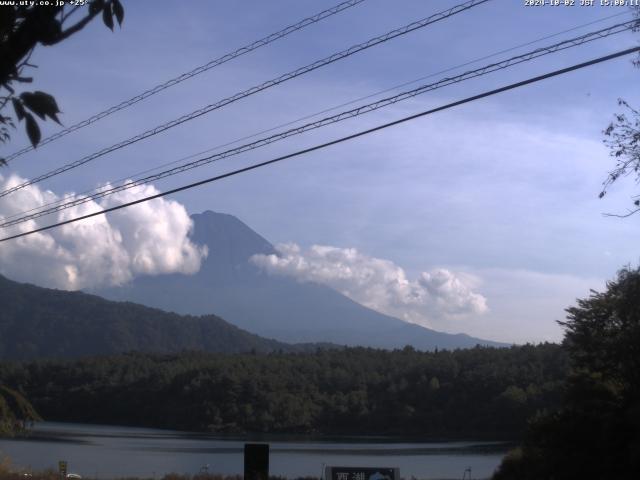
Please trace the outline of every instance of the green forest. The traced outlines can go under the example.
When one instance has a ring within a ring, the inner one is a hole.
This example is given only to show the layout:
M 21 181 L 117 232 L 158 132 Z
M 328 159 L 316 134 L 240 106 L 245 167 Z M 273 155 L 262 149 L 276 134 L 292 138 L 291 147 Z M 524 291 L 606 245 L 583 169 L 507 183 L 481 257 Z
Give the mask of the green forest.
M 444 438 L 520 438 L 529 417 L 558 405 L 568 364 L 565 351 L 553 343 L 504 349 L 484 347 L 453 351 L 421 352 L 409 347 L 394 351 L 365 348 L 319 349 L 314 353 L 220 354 L 188 352 L 166 355 L 135 353 L 75 360 L 0 364 L 0 383 L 12 386 L 26 395 L 43 418 L 51 420 L 147 426 L 210 432 L 397 434 Z

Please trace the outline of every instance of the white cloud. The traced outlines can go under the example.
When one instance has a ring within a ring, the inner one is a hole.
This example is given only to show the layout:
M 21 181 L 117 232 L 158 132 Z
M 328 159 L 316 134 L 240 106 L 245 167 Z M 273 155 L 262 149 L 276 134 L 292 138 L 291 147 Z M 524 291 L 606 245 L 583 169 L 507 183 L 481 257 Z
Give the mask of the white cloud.
M 92 287 L 123 284 L 138 275 L 153 275 L 171 273 L 191 274 L 199 270 L 201 261 L 207 254 L 206 249 L 195 245 L 188 238 L 192 223 L 184 207 L 175 201 L 159 199 L 154 200 L 114 212 L 108 216 L 102 215 L 0 244 L 0 273 L 12 279 L 31 282 L 44 286 L 72 290 Z M 29 221 L 4 231 L 4 235 L 24 232 L 59 221 L 63 221 L 159 192 L 153 186 L 144 185 L 104 198 L 98 203 L 91 201 L 47 217 Z M 33 185 L 6 196 L 0 204 L 0 218 L 6 218 L 60 199 L 56 194 Z M 22 178 L 12 175 L 7 178 L 0 176 L 0 188 L 4 190 L 23 182 Z M 73 194 L 66 194 L 67 201 L 77 197 Z
M 334 288 L 353 300 L 377 311 L 425 326 L 433 326 L 434 322 L 481 314 L 488 310 L 485 297 L 472 291 L 473 278 L 469 275 L 459 275 L 443 268 L 422 273 L 417 280 L 410 281 L 402 268 L 387 260 L 366 256 L 355 249 L 315 245 L 303 251 L 297 244 L 282 244 L 277 246 L 278 255 L 253 255 L 251 261 L 269 273 L 294 277 L 300 281 L 316 282 Z

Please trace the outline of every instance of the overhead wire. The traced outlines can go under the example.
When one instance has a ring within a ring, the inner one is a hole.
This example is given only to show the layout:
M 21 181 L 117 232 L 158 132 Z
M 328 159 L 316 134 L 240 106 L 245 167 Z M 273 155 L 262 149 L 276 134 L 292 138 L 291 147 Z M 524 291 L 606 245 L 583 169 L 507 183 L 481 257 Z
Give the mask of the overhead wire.
M 95 212 L 17 234 L 0 238 L 0 243 L 41 232 L 125 208 L 180 192 L 273 164 L 319 150 L 357 138 L 394 126 L 416 119 L 484 98 L 531 84 L 550 78 L 561 75 L 640 51 L 640 47 L 633 47 L 621 51 L 557 70 L 475 95 L 435 108 L 420 112 L 412 115 L 327 142 L 242 168 L 208 178 L 129 202 L 111 207 Z
M 210 70 L 236 58 L 272 43 L 306 27 L 314 24 L 361 3 L 366 0 L 348 0 L 334 6 L 286 27 L 269 35 L 221 56 L 189 71 L 172 78 L 118 104 L 110 107 L 82 121 L 78 122 L 43 139 L 38 144 L 38 148 L 61 138 L 71 133 L 96 122 L 106 117 L 142 101 L 162 91 L 179 84 L 193 77 Z M 10 162 L 22 155 L 36 148 L 30 145 L 15 152 L 4 158 L 5 162 Z
M 517 50 L 540 42 L 549 39 L 618 17 L 631 15 L 634 13 L 625 11 L 614 14 L 545 36 L 505 49 L 420 77 L 410 81 L 406 82 L 369 94 L 351 100 L 281 124 L 215 146 L 156 166 L 106 183 L 113 185 L 134 180 L 154 171 L 183 162 L 192 158 L 212 152 L 228 146 L 266 134 L 295 124 L 361 101 L 381 95 L 418 82 L 474 64 L 486 59 L 493 58 L 499 55 Z M 56 205 L 64 203 L 71 197 L 87 195 L 91 193 L 104 190 L 104 186 L 88 189 L 78 193 L 65 195 L 59 199 L 39 206 L 4 217 L 5 221 Z M 1 228 L 6 224 L 0 224 Z
M 0 192 L 0 197 L 3 197 L 21 189 L 66 172 L 85 164 L 105 155 L 189 121 L 259 92 L 348 57 L 359 52 L 422 28 L 468 10 L 492 0 L 470 0 L 468 1 L 409 24 L 372 38 L 365 42 L 358 44 L 268 81 L 214 103 L 201 108 L 171 121 L 148 130 L 135 136 L 60 167 L 10 188 Z
M 517 65 L 547 55 L 585 44 L 592 41 L 608 37 L 634 28 L 640 22 L 632 20 L 569 39 L 494 63 L 428 84 L 349 110 L 312 122 L 215 154 L 148 176 L 127 182 L 119 186 L 103 186 L 91 195 L 79 197 L 73 200 L 47 208 L 42 207 L 36 212 L 12 219 L 6 218 L 0 223 L 0 227 L 5 228 L 48 215 L 130 189 L 140 185 L 168 177 L 217 161 L 268 145 L 286 138 L 365 114 L 414 97 L 421 94 Z

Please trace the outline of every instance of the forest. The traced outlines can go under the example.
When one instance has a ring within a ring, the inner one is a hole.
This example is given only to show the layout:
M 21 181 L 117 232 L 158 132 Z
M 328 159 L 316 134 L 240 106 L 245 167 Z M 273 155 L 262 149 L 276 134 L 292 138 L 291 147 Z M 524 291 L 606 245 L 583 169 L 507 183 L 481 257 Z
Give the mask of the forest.
M 412 435 L 428 438 L 464 438 L 519 439 L 526 427 L 528 418 L 553 409 L 559 404 L 568 367 L 568 356 L 558 344 L 541 344 L 502 348 L 480 347 L 450 351 L 420 352 L 410 347 L 392 351 L 367 348 L 319 349 L 311 353 L 282 352 L 235 354 L 192 352 L 169 354 L 134 353 L 74 360 L 42 360 L 27 362 L 5 362 L 0 365 L 0 384 L 10 385 L 28 398 L 42 417 L 49 420 L 144 426 L 208 432 L 395 434 Z

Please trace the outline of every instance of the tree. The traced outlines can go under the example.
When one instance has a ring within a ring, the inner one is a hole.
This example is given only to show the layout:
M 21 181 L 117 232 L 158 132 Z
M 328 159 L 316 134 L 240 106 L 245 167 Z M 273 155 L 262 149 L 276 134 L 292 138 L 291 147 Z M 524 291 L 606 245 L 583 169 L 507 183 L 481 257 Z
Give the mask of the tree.
M 562 408 L 555 412 L 540 416 L 532 422 L 522 449 L 506 458 L 494 479 L 556 479 L 587 478 L 592 479 L 633 478 L 640 468 L 640 269 L 625 268 L 619 272 L 616 280 L 607 284 L 606 292 L 593 292 L 589 298 L 578 300 L 577 306 L 567 309 L 567 321 L 559 323 L 565 328 L 564 348 L 570 353 L 571 371 L 566 384 Z
M 636 175 L 636 180 L 640 181 L 640 112 L 632 107 L 624 99 L 619 99 L 619 105 L 625 108 L 626 112 L 615 114 L 614 120 L 603 132 L 605 136 L 604 142 L 610 151 L 610 155 L 616 160 L 616 166 L 608 175 L 603 184 L 603 188 L 599 195 L 600 198 L 604 197 L 609 187 L 619 179 L 631 175 Z M 640 195 L 633 199 L 633 208 L 626 214 L 614 216 L 627 217 L 640 211 Z M 640 31 L 640 6 L 635 6 L 634 12 L 639 21 L 636 25 L 635 31 Z M 640 68 L 640 56 L 633 62 L 636 67 Z
M 604 293 L 593 292 L 588 299 L 579 300 L 577 306 L 567 309 L 568 321 L 559 323 L 566 328 L 565 343 L 574 364 L 581 369 L 602 375 L 622 394 L 629 397 L 640 398 L 640 269 L 633 270 L 626 268 L 619 272 L 617 280 L 609 283 Z
M 12 435 L 23 432 L 32 422 L 42 420 L 30 403 L 21 394 L 16 391 L 0 385 L 0 436 Z
M 34 115 L 43 120 L 50 119 L 60 124 L 57 115 L 60 111 L 54 97 L 42 91 L 16 93 L 17 84 L 31 83 L 33 78 L 25 75 L 25 69 L 35 67 L 29 61 L 32 53 L 38 45 L 51 46 L 59 43 L 81 30 L 97 16 L 101 15 L 105 25 L 113 31 L 115 19 L 121 26 L 124 16 L 124 10 L 119 0 L 91 0 L 85 3 L 78 1 L 76 6 L 68 2 L 49 2 L 53 3 L 66 3 L 58 6 L 21 5 L 28 2 L 18 2 L 14 5 L 0 7 L 0 141 L 6 144 L 10 139 L 10 129 L 15 128 L 15 123 L 24 121 L 27 135 L 35 148 L 41 139 L 41 132 Z M 10 102 L 13 109 L 13 114 L 4 113 Z M 78 19 L 74 18 L 79 14 L 83 15 Z M 6 162 L 0 158 L 0 163 Z

